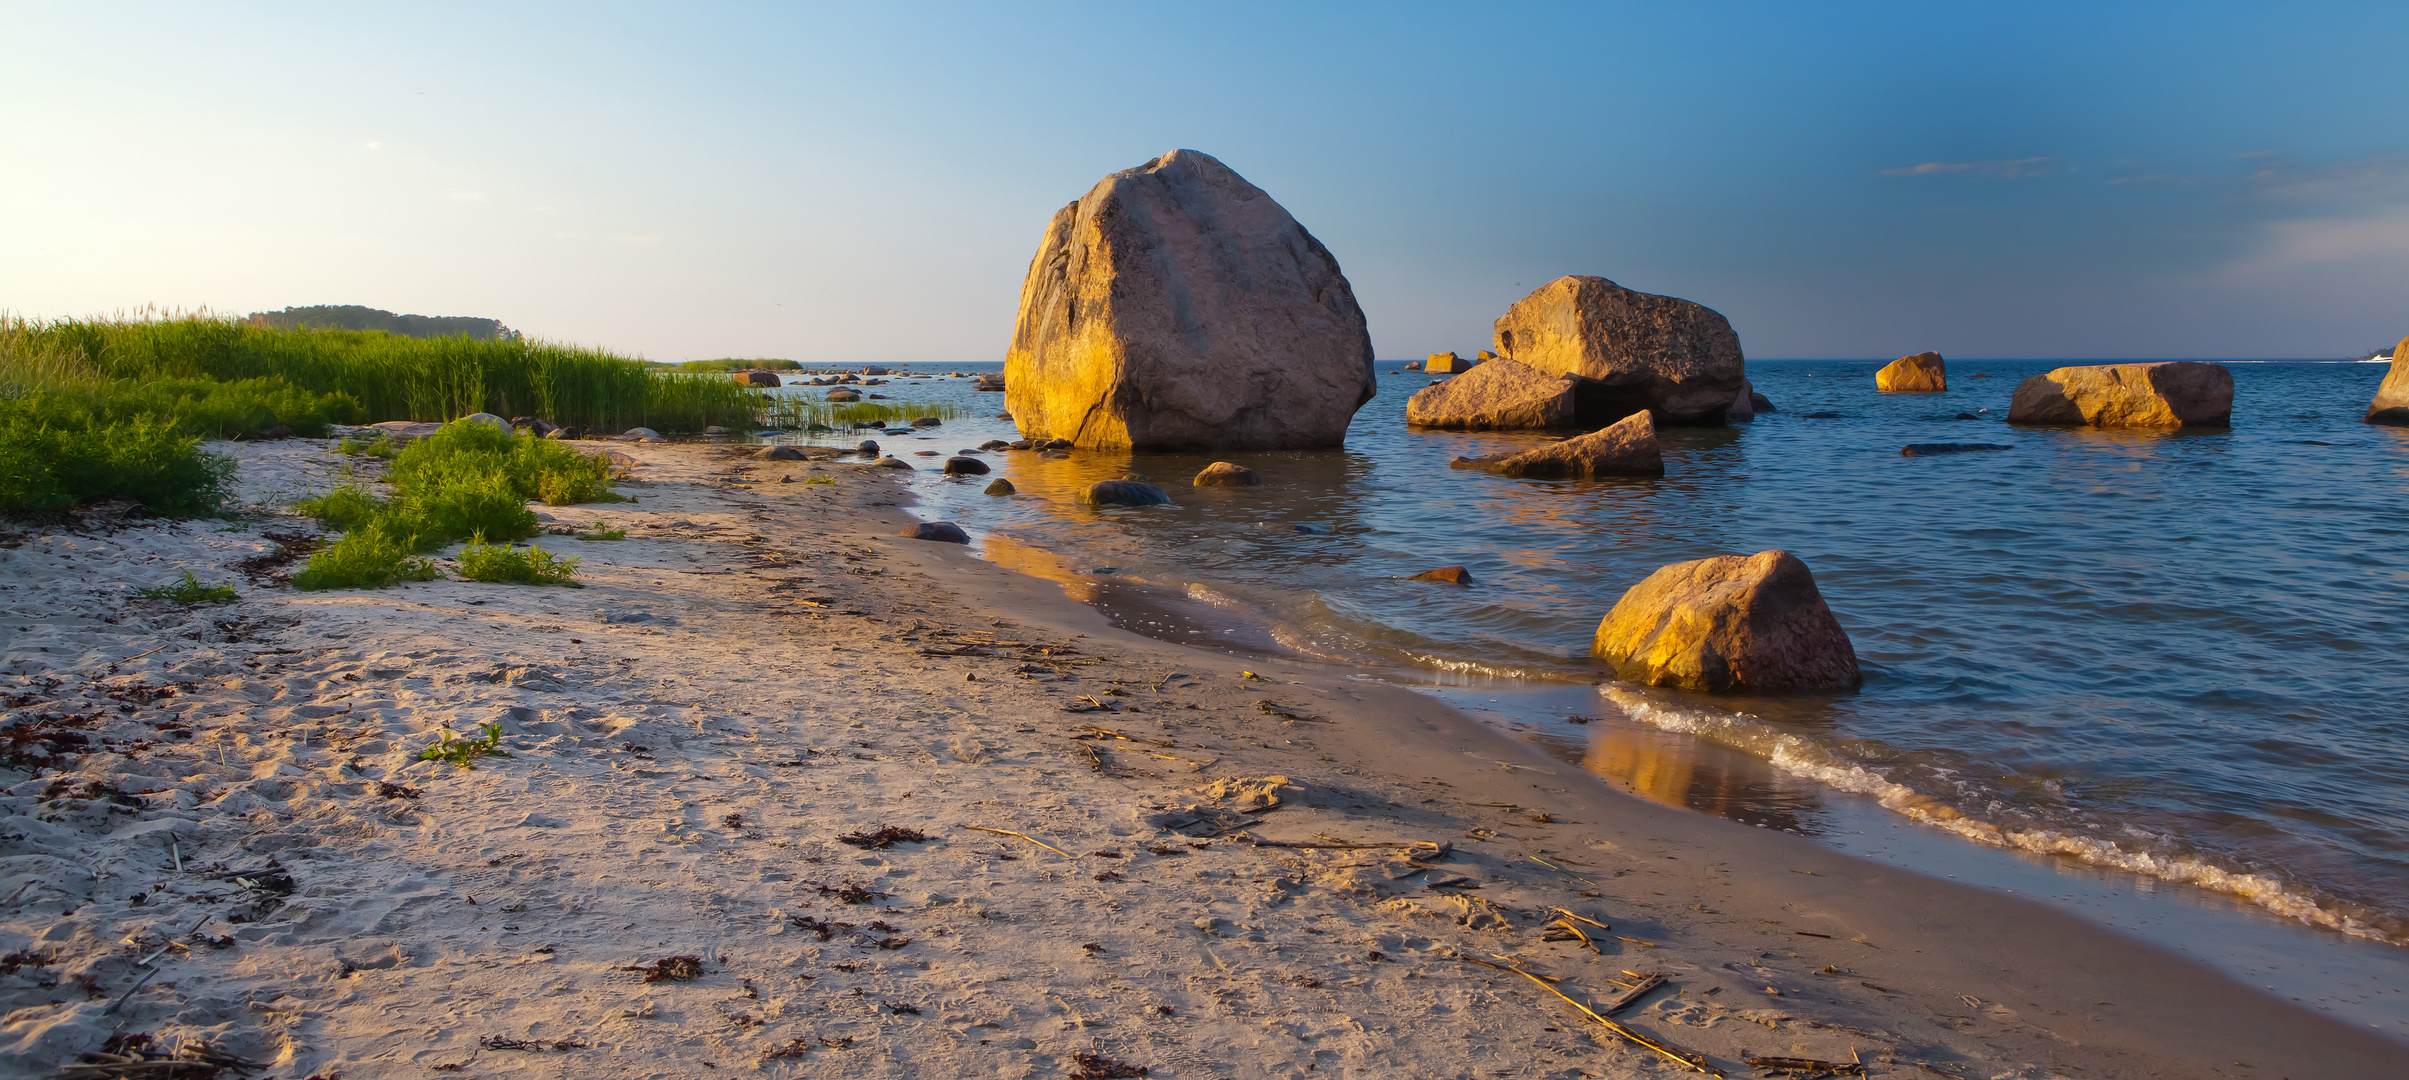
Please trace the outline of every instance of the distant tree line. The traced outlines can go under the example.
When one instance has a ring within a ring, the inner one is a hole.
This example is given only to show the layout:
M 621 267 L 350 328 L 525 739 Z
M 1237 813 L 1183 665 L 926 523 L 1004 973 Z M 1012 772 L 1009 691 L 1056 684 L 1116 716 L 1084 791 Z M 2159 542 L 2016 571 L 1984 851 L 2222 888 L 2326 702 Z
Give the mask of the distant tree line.
M 362 331 L 381 331 L 398 336 L 422 339 L 463 337 L 475 340 L 520 341 L 524 335 L 493 319 L 470 317 L 432 317 L 413 314 L 401 314 L 355 305 L 322 305 L 286 308 L 281 311 L 252 313 L 243 322 L 270 329 L 328 329 Z

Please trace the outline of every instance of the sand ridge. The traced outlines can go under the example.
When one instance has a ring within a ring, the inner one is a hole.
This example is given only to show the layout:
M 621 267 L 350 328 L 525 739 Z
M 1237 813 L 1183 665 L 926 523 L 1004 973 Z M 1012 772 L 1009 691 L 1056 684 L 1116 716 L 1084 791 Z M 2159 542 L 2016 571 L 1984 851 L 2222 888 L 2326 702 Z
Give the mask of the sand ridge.
M 24 532 L 0 558 L 11 599 L 0 642 L 12 758 L 0 777 L 0 1069 L 39 1076 L 132 1031 L 265 1062 L 264 1075 L 666 1077 L 745 1071 L 814 1076 L 1104 1076 L 1123 1063 L 1159 1077 L 1701 1075 L 1599 1028 L 1505 964 L 1545 974 L 1576 999 L 1610 1001 L 1636 973 L 1668 977 L 1619 1019 L 1736 1077 L 1753 1055 L 1863 1062 L 1874 1076 L 2316 1076 L 2391 1051 L 2161 954 L 2036 909 L 1626 797 L 1413 694 L 1324 667 L 1223 657 L 1120 633 L 1046 583 L 981 562 L 959 547 L 896 538 L 908 493 L 889 471 L 847 463 L 755 462 L 726 447 L 629 445 L 634 503 L 546 509 L 545 548 L 583 558 L 580 590 L 437 582 L 307 595 L 243 580 L 241 604 L 183 610 L 129 596 L 190 569 L 213 583 L 294 519 Z M 263 505 L 332 483 L 339 466 L 320 443 L 239 445 L 247 493 Z M 471 737 L 490 723 L 506 752 L 467 769 L 413 758 L 445 729 Z M 627 529 L 624 542 L 575 540 L 600 525 Z

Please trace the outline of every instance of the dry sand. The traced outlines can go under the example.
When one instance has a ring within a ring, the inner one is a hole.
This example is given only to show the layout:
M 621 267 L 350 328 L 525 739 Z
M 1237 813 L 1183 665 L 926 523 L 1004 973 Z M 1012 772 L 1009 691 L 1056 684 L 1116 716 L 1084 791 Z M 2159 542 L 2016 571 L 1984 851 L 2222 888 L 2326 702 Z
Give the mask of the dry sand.
M 624 525 L 625 542 L 546 536 L 542 546 L 583 557 L 581 590 L 440 582 L 311 595 L 242 579 L 233 566 L 294 518 L 19 531 L 0 554 L 0 691 L 9 710 L 0 779 L 0 1074 L 46 1076 L 122 1034 L 148 1034 L 152 1054 L 205 1046 L 299 1077 L 1085 1076 L 1220 1077 L 1612 1077 L 1698 1074 L 1599 1026 L 1506 965 L 1518 963 L 1584 1003 L 1611 1001 L 1635 972 L 1668 978 L 1620 1017 L 1637 1036 L 1700 1053 L 1723 1075 L 1751 1076 L 1750 1055 L 1861 1061 L 1871 1077 L 2342 1077 L 2402 1075 L 2404 1048 L 2260 994 L 2193 963 L 2027 902 L 1849 858 L 1805 841 L 1636 800 L 1411 692 L 1324 666 L 1236 660 L 1119 632 L 1049 582 L 980 561 L 962 547 L 900 539 L 902 488 L 885 469 L 750 461 L 718 447 L 638 445 L 634 503 L 546 510 L 557 526 Z M 241 445 L 247 498 L 269 507 L 332 484 L 339 463 L 318 443 Z M 508 753 L 466 769 L 413 758 L 441 733 L 493 723 Z M 242 590 L 240 604 L 188 609 L 132 597 L 189 569 Z M 879 848 L 846 841 L 885 825 L 926 834 Z M 1570 911 L 1589 943 L 1547 925 Z

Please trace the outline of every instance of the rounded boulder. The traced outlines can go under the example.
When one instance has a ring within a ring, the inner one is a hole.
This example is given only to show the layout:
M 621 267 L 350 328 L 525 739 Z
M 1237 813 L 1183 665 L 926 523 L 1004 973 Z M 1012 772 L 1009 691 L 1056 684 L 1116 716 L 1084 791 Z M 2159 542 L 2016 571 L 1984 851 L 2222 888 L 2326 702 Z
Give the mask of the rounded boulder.
M 969 543 L 969 537 L 957 524 L 947 521 L 922 522 L 910 529 L 902 531 L 899 535 L 919 540 L 950 543 L 965 544 Z
M 1664 566 L 1626 592 L 1602 620 L 1594 636 L 1590 655 L 1612 666 L 1619 678 L 1642 684 L 1720 693 L 1852 689 L 1862 676 L 1851 642 L 1822 598 L 1806 565 L 1786 551 L 1772 550 L 1749 556 L 1723 556 Z
M 1094 483 L 1080 493 L 1079 499 L 1081 503 L 1100 506 L 1113 505 L 1136 506 L 1168 504 L 1171 500 L 1164 490 L 1152 484 L 1123 480 L 1108 480 Z
M 944 473 L 948 475 L 985 475 L 991 471 L 988 465 L 984 462 L 972 457 L 956 456 L 948 459 L 943 466 Z

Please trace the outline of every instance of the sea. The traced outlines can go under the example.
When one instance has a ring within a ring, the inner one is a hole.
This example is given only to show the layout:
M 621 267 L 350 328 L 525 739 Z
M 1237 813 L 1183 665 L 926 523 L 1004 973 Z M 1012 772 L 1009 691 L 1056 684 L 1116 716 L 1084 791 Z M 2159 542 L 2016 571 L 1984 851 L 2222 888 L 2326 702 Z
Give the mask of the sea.
M 2009 427 L 2003 418 L 2018 381 L 2077 360 L 1951 360 L 1946 393 L 1895 395 L 1873 389 L 1880 360 L 1749 360 L 1748 377 L 1778 410 L 1724 429 L 1661 429 L 1665 476 L 1587 481 L 1516 480 L 1450 467 L 1450 459 L 1535 446 L 1561 434 L 1436 432 L 1406 426 L 1405 399 L 1437 379 L 1388 360 L 1340 450 L 1215 454 L 979 453 L 1018 493 L 984 495 L 991 477 L 942 477 L 943 456 L 1018 436 L 997 394 L 943 374 L 998 371 L 1000 363 L 896 365 L 879 392 L 898 402 L 953 405 L 956 418 L 915 434 L 782 435 L 780 441 L 848 442 L 867 435 L 916 464 L 914 513 L 963 525 L 985 559 L 1048 578 L 1137 632 L 1236 654 L 1311 658 L 1430 693 L 1636 795 L 2056 905 L 2187 953 L 2276 993 L 2409 1040 L 2409 430 L 2362 423 L 2383 363 L 2224 360 L 2237 384 L 2231 429 L 2112 431 Z M 1800 557 L 1857 649 L 1865 681 L 1855 692 L 1773 697 L 1708 696 L 1623 684 L 1586 656 L 1595 626 L 1625 590 L 1666 563 L 1770 549 Z M 1133 475 L 1169 490 L 1171 506 L 1091 509 L 1074 498 L 1090 482 Z M 1191 475 L 1221 457 L 1261 473 L 1258 487 L 1192 488 Z M 2007 450 L 1909 457 L 1903 445 L 1993 443 Z M 1442 565 L 1467 568 L 1470 586 L 1409 579 Z

